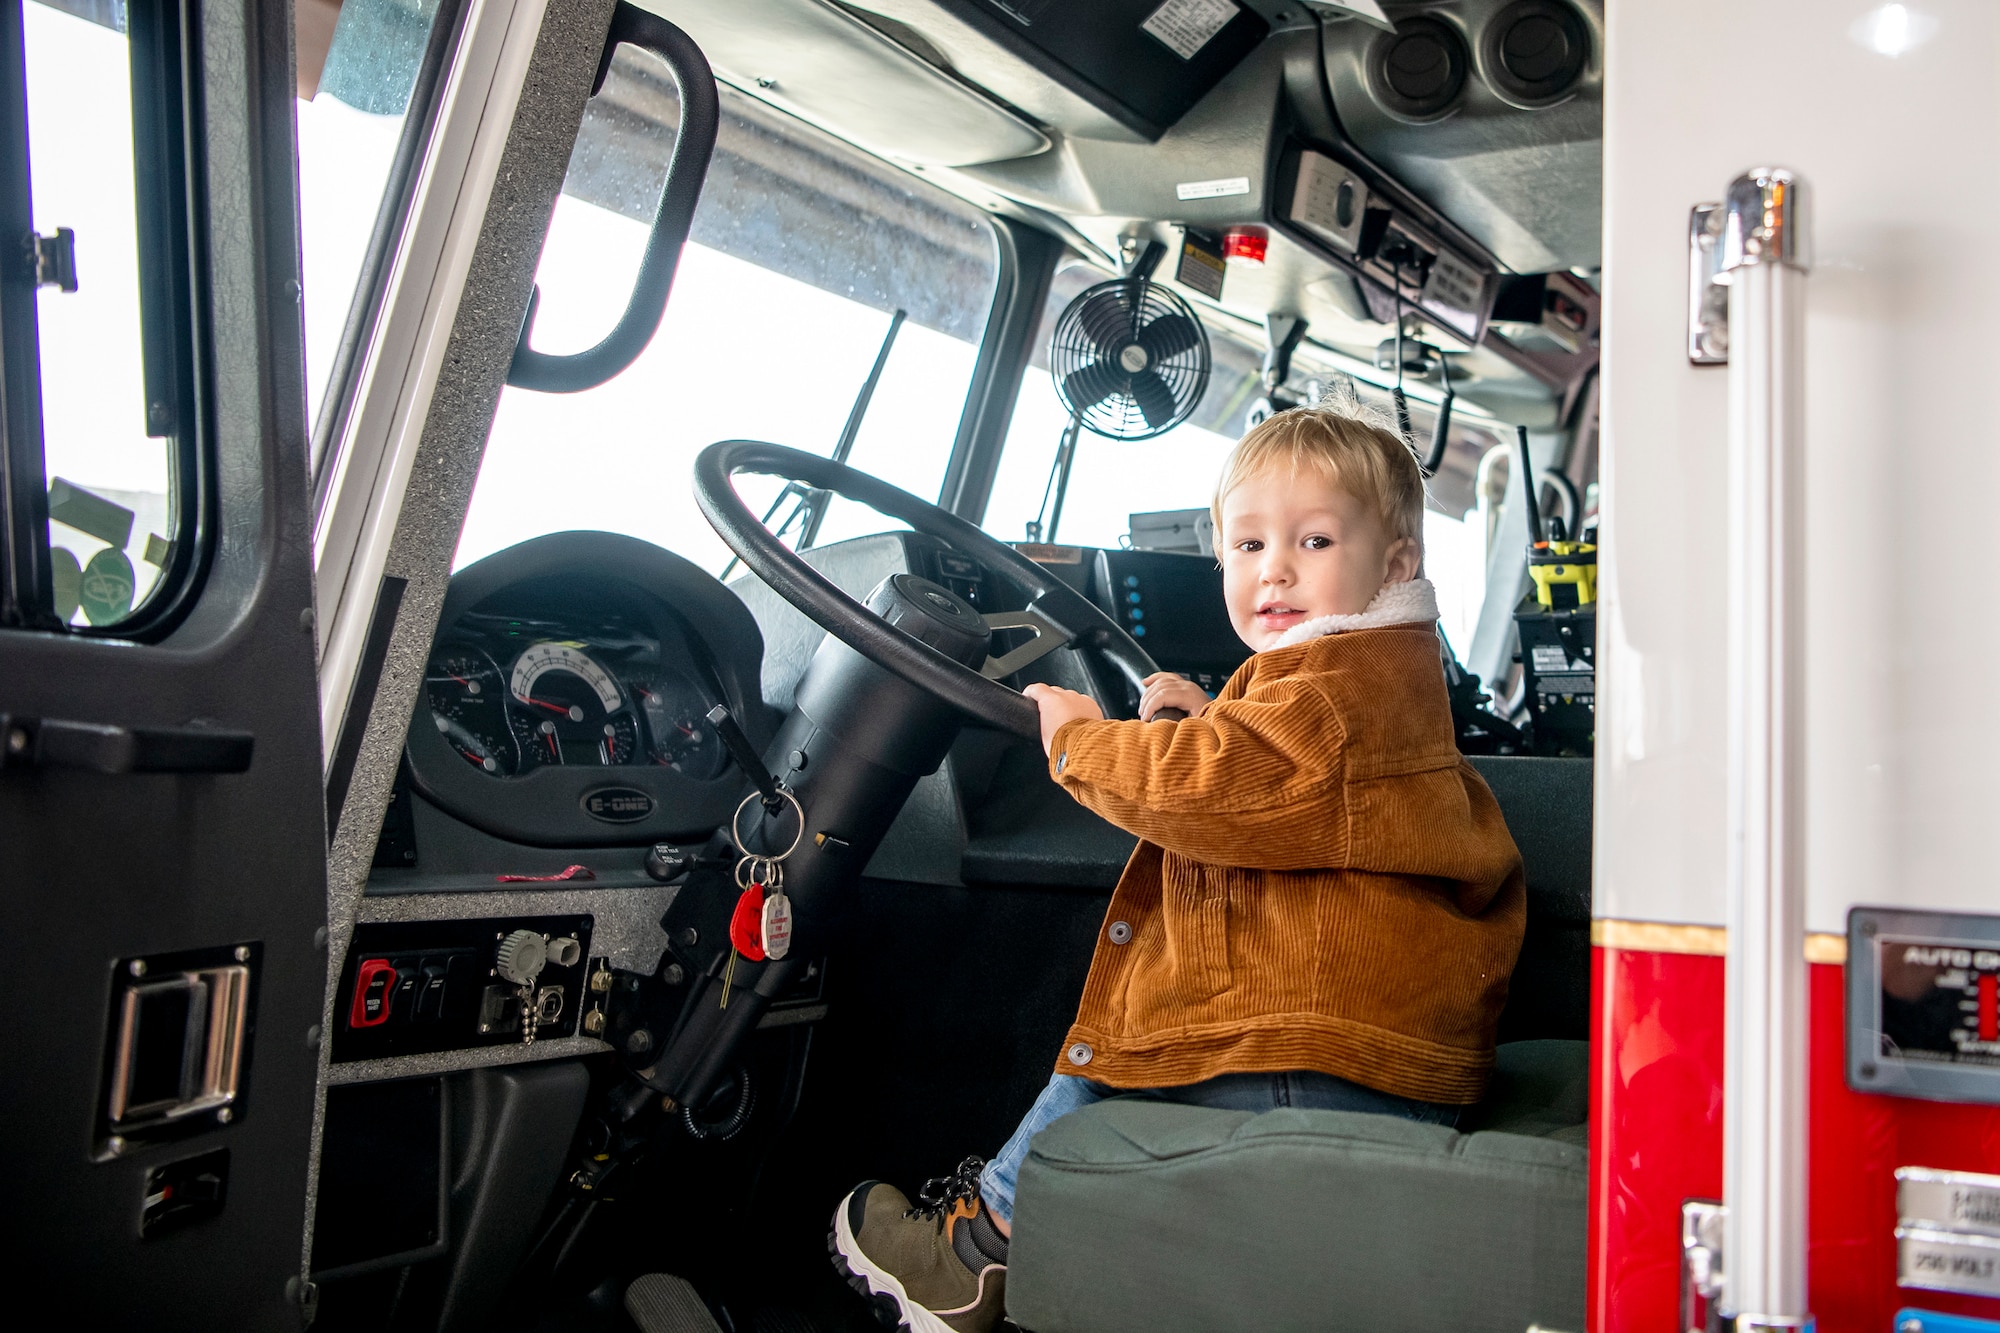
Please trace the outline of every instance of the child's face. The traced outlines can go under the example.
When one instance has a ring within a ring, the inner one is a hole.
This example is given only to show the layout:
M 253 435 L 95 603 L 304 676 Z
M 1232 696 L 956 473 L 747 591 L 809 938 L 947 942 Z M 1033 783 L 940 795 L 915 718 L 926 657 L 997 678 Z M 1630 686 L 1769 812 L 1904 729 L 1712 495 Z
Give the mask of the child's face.
M 1245 479 L 1226 496 L 1222 508 L 1221 558 L 1226 606 L 1237 634 L 1255 650 L 1270 648 L 1290 627 L 1327 615 L 1360 613 L 1385 584 L 1413 579 L 1420 563 L 1420 549 L 1413 540 L 1392 535 L 1375 510 L 1317 473 L 1277 471 Z

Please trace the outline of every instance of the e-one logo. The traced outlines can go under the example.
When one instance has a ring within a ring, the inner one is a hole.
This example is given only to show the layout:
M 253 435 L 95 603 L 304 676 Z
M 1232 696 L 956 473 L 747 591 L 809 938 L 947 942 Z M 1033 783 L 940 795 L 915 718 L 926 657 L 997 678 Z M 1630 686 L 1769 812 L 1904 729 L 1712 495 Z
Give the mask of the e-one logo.
M 652 812 L 654 805 L 652 798 L 643 791 L 624 787 L 608 787 L 595 790 L 585 795 L 582 801 L 585 812 L 597 819 L 608 822 L 627 823 L 644 819 Z

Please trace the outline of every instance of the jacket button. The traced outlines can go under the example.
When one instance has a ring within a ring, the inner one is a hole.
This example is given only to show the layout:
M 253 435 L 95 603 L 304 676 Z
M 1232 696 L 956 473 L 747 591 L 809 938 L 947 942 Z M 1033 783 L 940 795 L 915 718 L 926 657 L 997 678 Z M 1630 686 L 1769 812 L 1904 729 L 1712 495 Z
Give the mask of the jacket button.
M 1079 1066 L 1084 1066 L 1090 1063 L 1094 1054 L 1092 1049 L 1087 1043 L 1079 1042 L 1072 1045 L 1067 1052 L 1067 1057 L 1072 1064 Z
M 1108 935 L 1111 942 L 1116 945 L 1124 945 L 1131 940 L 1133 932 L 1129 923 L 1121 920 L 1112 922 L 1108 930 Z
M 1066 765 L 1067 753 L 1066 751 L 1058 755 L 1054 768 L 1054 772 L 1058 775 L 1062 774 Z

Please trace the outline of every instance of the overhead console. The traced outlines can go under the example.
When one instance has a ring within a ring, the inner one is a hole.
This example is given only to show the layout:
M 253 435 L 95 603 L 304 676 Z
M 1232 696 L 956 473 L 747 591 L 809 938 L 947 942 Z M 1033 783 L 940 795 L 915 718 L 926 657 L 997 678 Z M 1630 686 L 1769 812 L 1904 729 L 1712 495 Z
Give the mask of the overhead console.
M 1469 342 L 1479 341 L 1498 285 L 1495 265 L 1467 249 L 1455 247 L 1436 229 L 1397 207 L 1383 189 L 1371 187 L 1364 171 L 1313 149 L 1296 149 L 1286 155 L 1276 198 L 1283 202 L 1277 221 L 1297 233 L 1296 238 L 1330 251 L 1362 281 L 1355 284 L 1355 316 L 1390 324 L 1396 317 L 1399 294 L 1406 309 L 1427 314 L 1451 327 Z
M 1352 20 L 1325 22 L 1322 40 L 1327 88 L 1344 133 L 1369 158 L 1463 228 L 1504 265 L 1520 274 L 1599 266 L 1600 261 L 1603 13 L 1599 0 L 1463 0 L 1450 6 L 1385 5 L 1394 33 Z
M 1568 399 L 1597 362 L 1598 294 L 1589 284 L 1567 272 L 1508 274 L 1483 248 L 1356 154 L 1293 142 L 1281 157 L 1271 211 L 1272 226 L 1340 271 L 1317 286 L 1351 317 L 1393 326 L 1399 310 L 1425 316 L 1459 336 L 1467 346 L 1483 345 Z

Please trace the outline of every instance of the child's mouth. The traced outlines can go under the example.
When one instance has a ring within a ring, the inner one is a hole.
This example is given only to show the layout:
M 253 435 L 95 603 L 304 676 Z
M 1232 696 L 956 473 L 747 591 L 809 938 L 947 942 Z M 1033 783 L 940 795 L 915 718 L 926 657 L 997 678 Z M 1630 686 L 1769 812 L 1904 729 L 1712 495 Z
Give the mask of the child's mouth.
M 1268 628 L 1278 628 L 1287 627 L 1303 619 L 1308 613 L 1287 604 L 1274 602 L 1262 605 L 1257 609 L 1256 618 L 1260 623 Z

